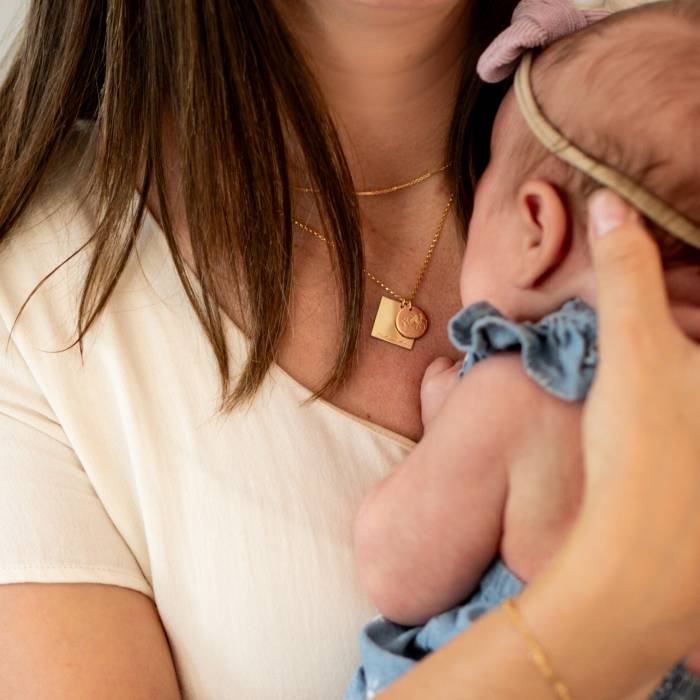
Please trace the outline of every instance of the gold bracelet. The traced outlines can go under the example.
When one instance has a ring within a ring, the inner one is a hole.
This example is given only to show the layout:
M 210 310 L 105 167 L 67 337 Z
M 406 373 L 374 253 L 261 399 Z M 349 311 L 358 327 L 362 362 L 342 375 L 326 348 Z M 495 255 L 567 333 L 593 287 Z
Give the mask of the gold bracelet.
M 569 690 L 562 680 L 558 678 L 553 669 L 544 650 L 529 628 L 522 615 L 515 604 L 514 598 L 507 598 L 503 605 L 513 625 L 525 640 L 527 644 L 530 656 L 541 674 L 548 682 L 559 700 L 572 700 L 572 696 Z

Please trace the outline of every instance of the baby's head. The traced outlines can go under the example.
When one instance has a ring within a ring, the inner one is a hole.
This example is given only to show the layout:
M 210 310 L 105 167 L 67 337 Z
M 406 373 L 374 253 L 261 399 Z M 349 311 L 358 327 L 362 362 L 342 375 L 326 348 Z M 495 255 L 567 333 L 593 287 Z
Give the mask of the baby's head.
M 673 0 L 651 4 L 615 15 L 555 43 L 537 57 L 531 74 L 533 92 L 546 117 L 580 149 L 638 182 L 692 221 L 700 221 L 700 1 Z M 515 320 L 541 317 L 575 295 L 594 302 L 593 277 L 586 239 L 585 200 L 600 185 L 547 151 L 529 130 L 511 90 L 503 101 L 494 124 L 491 161 L 478 186 L 461 279 L 462 300 L 465 305 L 485 298 Z M 687 265 L 700 267 L 700 252 L 657 227 L 651 226 L 667 266 Z

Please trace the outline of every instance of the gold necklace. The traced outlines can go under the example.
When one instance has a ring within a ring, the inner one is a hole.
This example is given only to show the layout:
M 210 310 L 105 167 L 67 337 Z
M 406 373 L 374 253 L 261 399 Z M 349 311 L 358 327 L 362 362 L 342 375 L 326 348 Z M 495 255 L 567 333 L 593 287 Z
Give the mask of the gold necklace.
M 433 176 L 442 172 L 450 167 L 451 163 L 447 163 L 437 169 L 432 171 L 428 171 L 411 180 L 394 186 L 373 190 L 356 191 L 355 196 L 377 196 L 391 193 L 417 185 L 427 180 Z M 309 193 L 319 193 L 319 191 L 310 187 L 294 187 L 293 189 L 297 191 Z
M 431 240 L 412 290 L 408 296 L 400 295 L 364 267 L 363 272 L 376 284 L 393 298 L 382 295 L 371 333 L 373 337 L 406 349 L 413 349 L 414 341 L 425 335 L 428 329 L 429 321 L 424 311 L 412 303 L 423 281 L 428 266 L 441 235 L 455 195 L 451 194 L 447 204 L 442 212 L 437 229 Z M 319 231 L 293 218 L 293 223 L 322 241 L 332 246 L 332 242 Z

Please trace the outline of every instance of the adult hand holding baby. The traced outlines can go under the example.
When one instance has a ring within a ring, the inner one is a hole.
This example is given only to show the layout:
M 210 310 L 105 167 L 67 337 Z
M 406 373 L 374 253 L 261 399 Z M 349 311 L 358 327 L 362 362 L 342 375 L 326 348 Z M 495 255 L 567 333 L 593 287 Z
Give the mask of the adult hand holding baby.
M 582 518 L 603 516 L 611 498 L 617 502 L 619 535 L 629 528 L 644 530 L 633 535 L 636 541 L 641 535 L 644 550 L 637 559 L 648 553 L 650 563 L 668 558 L 653 585 L 661 600 L 665 577 L 674 578 L 673 589 L 682 594 L 685 586 L 678 586 L 678 581 L 700 583 L 700 511 L 697 504 L 700 491 L 700 440 L 697 429 L 700 412 L 700 347 L 686 336 L 673 319 L 657 248 L 641 223 L 639 215 L 614 193 L 602 190 L 591 198 L 589 240 L 596 273 L 601 359 L 596 380 L 584 412 L 584 439 L 588 484 Z M 700 597 L 692 596 L 689 611 L 700 617 Z
M 633 690 L 628 679 L 638 677 L 637 687 L 652 686 L 677 659 L 686 655 L 700 640 L 700 507 L 700 433 L 696 428 L 700 413 L 700 347 L 688 338 L 674 321 L 666 289 L 658 249 L 645 229 L 638 214 L 614 193 L 603 189 L 592 196 L 589 207 L 589 241 L 596 275 L 601 357 L 597 377 L 584 411 L 584 447 L 587 483 L 583 506 L 576 526 L 564 550 L 542 582 L 561 587 L 561 574 L 573 581 L 567 607 L 585 623 L 577 637 L 579 644 L 576 665 L 557 658 L 561 633 L 569 635 L 564 608 L 544 610 L 552 601 L 540 591 L 528 599 L 529 591 L 523 595 L 524 615 L 531 618 L 562 677 L 574 688 L 591 688 L 592 674 L 605 682 L 596 697 L 620 697 Z M 589 618 L 579 616 L 590 603 Z
M 595 383 L 584 411 L 584 447 L 586 462 L 586 491 L 579 518 L 567 541 L 550 565 L 517 599 L 517 607 L 555 672 L 575 699 L 646 698 L 668 670 L 700 641 L 700 432 L 695 428 L 700 416 L 700 347 L 687 338 L 673 320 L 658 251 L 637 213 L 612 192 L 598 191 L 590 201 L 590 247 L 596 273 L 601 358 Z M 422 698 L 552 698 L 553 687 L 530 657 L 532 646 L 500 608 L 482 617 L 451 643 L 438 650 L 380 695 L 383 700 Z

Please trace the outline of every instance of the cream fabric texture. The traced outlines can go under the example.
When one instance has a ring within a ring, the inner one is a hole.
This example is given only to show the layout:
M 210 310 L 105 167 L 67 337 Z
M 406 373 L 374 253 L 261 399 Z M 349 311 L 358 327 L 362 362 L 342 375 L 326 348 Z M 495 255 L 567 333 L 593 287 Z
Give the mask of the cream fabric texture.
M 360 628 L 374 613 L 355 579 L 351 542 L 353 517 L 366 490 L 409 450 L 410 441 L 348 415 L 323 401 L 301 406 L 308 392 L 276 366 L 252 406 L 227 417 L 215 414 L 220 380 L 212 352 L 178 280 L 161 230 L 149 216 L 140 231 L 137 254 L 133 255 L 103 316 L 87 335 L 82 364 L 77 346 L 58 353 L 73 341 L 77 302 L 90 251 L 78 254 L 41 285 L 17 322 L 8 345 L 8 332 L 23 301 L 42 278 L 84 243 L 95 227 L 88 208 L 80 205 L 67 165 L 33 204 L 0 252 L 0 582 L 92 582 L 132 588 L 154 599 L 168 634 L 185 698 L 204 700 L 328 700 L 340 696 L 358 661 L 357 639 Z M 227 327 L 234 366 L 242 359 L 246 341 L 230 321 Z

